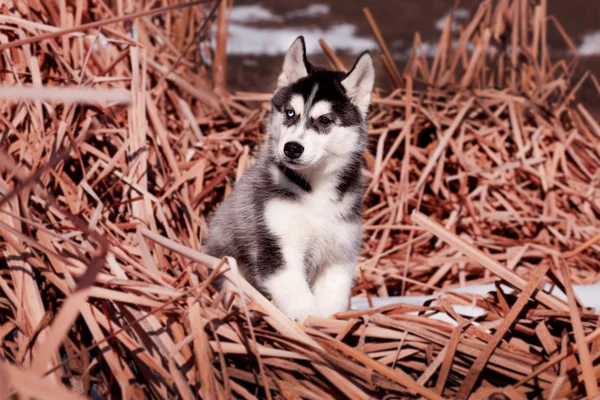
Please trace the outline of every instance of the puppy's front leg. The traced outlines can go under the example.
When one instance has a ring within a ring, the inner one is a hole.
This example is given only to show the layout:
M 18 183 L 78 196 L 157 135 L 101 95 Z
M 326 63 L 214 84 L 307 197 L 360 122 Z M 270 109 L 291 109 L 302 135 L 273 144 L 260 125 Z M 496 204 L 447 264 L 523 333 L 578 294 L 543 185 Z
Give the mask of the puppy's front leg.
M 311 232 L 310 223 L 304 215 L 305 210 L 296 203 L 288 200 L 275 199 L 269 201 L 265 207 L 265 220 L 270 232 L 275 237 L 281 259 L 269 270 L 274 272 L 261 280 L 264 287 L 271 295 L 275 301 L 276 306 L 287 316 L 302 322 L 310 315 L 319 315 L 316 301 L 308 282 L 304 260 Z M 263 264 L 259 260 L 259 265 Z
M 295 268 L 288 265 L 284 268 L 272 275 L 264 281 L 264 285 L 267 290 L 272 296 L 276 305 L 284 314 L 293 319 L 303 322 L 310 315 L 320 315 L 315 297 L 311 291 L 303 267 Z
M 318 276 L 314 284 L 313 289 L 321 315 L 327 317 L 339 312 L 346 311 L 348 308 L 349 295 L 352 286 L 355 264 L 336 263 L 325 267 Z

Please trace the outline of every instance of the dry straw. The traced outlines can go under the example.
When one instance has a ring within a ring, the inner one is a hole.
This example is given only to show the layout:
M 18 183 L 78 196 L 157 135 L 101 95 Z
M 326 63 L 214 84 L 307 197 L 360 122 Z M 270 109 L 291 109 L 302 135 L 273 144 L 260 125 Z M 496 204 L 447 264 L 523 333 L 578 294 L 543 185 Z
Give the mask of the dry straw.
M 268 93 L 227 94 L 225 60 L 230 2 L 171 3 L 164 1 L 10 0 L 0 5 L 0 172 L 0 236 L 0 397 L 79 398 L 336 398 L 488 398 L 498 393 L 510 399 L 594 397 L 598 391 L 600 339 L 597 316 L 580 306 L 571 284 L 596 282 L 600 268 L 600 126 L 576 97 L 585 78 L 598 88 L 597 80 L 588 73 L 575 83 L 572 60 L 552 59 L 547 44 L 548 29 L 555 29 L 574 47 L 557 20 L 546 15 L 546 1 L 506 0 L 481 2 L 470 22 L 454 35 L 448 18 L 432 61 L 425 53 L 418 35 L 404 72 L 398 69 L 369 10 L 364 12 L 381 47 L 381 58 L 393 91 L 376 91 L 368 121 L 371 150 L 365 156 L 371 181 L 365 198 L 364 244 L 355 291 L 356 296 L 422 295 L 475 282 L 496 283 L 496 290 L 484 297 L 447 293 L 424 305 L 396 304 L 377 309 L 345 312 L 329 319 L 312 317 L 302 326 L 284 317 L 272 304 L 237 275 L 234 261 L 218 260 L 201 253 L 201 240 L 206 234 L 206 218 L 252 162 L 268 111 Z M 231 310 L 222 306 L 224 295 L 209 285 L 219 273 L 238 285 Z M 320 42 L 333 68 L 346 68 L 324 41 Z M 460 314 L 460 305 L 476 305 L 484 311 L 478 318 Z M 541 289 L 550 284 L 566 294 L 566 302 Z

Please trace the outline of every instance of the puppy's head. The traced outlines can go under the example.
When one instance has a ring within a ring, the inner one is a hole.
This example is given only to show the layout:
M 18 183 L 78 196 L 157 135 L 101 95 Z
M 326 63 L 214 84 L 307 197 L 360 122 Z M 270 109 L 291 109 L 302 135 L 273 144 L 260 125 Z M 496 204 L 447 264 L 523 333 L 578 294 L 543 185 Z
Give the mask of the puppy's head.
M 294 42 L 286 54 L 282 71 L 278 79 L 278 86 L 272 99 L 272 114 L 270 123 L 271 149 L 277 160 L 293 170 L 301 170 L 316 167 L 324 167 L 339 162 L 351 154 L 362 151 L 365 141 L 365 118 L 370 103 L 374 82 L 374 69 L 370 54 L 366 52 L 359 56 L 352 69 L 347 73 L 333 71 L 313 66 L 307 60 L 303 37 L 298 37 Z

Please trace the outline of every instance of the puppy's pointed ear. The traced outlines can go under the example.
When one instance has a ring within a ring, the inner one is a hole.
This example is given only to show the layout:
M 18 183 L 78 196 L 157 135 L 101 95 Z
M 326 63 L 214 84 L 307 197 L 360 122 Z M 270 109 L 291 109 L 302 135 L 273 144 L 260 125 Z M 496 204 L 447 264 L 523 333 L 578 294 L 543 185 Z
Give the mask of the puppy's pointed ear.
M 354 105 L 355 105 L 365 114 L 367 113 L 371 100 L 371 96 L 374 85 L 375 74 L 372 59 L 369 52 L 365 52 L 359 56 L 359 57 L 352 69 L 341 82 L 346 91 L 346 94 Z
M 303 37 L 299 36 L 293 43 L 287 52 L 284 60 L 283 69 L 278 79 L 278 88 L 290 85 L 300 79 L 308 76 L 308 69 L 311 67 L 306 58 L 305 42 Z

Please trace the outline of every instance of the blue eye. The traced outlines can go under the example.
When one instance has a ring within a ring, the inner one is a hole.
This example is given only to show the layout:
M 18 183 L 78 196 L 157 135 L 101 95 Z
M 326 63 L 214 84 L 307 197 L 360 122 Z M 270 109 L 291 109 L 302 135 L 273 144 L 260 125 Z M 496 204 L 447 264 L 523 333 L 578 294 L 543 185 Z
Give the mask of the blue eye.
M 291 118 L 295 116 L 295 114 L 294 110 L 290 109 L 287 109 L 289 110 L 285 110 L 287 111 L 285 112 L 288 118 Z

